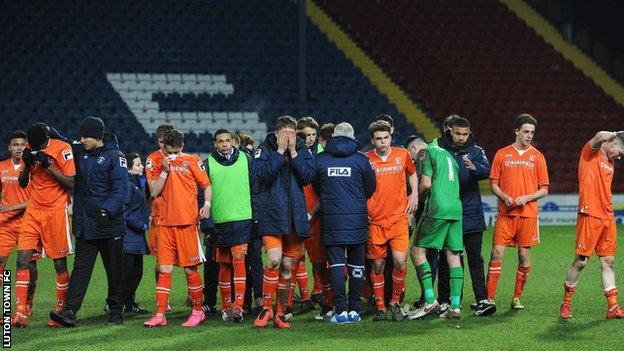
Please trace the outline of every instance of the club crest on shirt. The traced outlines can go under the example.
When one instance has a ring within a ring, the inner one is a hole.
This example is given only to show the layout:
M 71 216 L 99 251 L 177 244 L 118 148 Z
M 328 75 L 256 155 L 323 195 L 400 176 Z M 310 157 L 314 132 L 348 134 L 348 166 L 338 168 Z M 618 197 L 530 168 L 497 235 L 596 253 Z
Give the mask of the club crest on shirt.
M 146 168 L 150 170 L 153 168 L 153 163 L 151 159 L 147 159 L 146 162 Z
M 101 165 L 102 164 L 104 163 L 105 159 L 105 157 L 101 156 L 97 158 L 97 163 Z
M 402 157 L 397 156 L 394 160 L 396 164 L 400 164 L 402 163 L 401 158 Z
M 535 155 L 530 155 L 529 158 L 530 161 L 535 161 Z
M 261 148 L 258 148 L 254 153 L 254 158 L 259 158 L 261 155 L 261 150 L 262 152 Z
M 127 168 L 127 161 L 125 157 L 119 157 L 119 161 L 120 167 Z

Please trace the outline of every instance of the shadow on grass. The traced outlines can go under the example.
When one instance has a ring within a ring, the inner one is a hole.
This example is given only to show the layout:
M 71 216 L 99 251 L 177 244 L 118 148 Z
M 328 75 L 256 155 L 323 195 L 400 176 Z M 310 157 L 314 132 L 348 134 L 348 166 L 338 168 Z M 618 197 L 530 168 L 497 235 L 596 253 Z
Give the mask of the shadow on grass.
M 563 320 L 559 319 L 552 326 L 535 334 L 537 339 L 551 341 L 555 342 L 577 340 L 595 340 L 595 336 L 591 333 L 583 333 L 587 331 L 590 331 L 595 328 L 604 328 L 605 324 L 613 322 L 605 319 L 588 321 L 588 322 L 577 323 L 573 320 Z

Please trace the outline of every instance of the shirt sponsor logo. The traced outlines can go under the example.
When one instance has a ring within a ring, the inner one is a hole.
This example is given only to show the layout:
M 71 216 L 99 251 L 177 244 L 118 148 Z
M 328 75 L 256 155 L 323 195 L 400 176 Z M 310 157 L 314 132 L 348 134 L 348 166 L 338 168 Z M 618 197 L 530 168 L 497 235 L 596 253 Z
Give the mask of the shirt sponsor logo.
M 530 161 L 518 160 L 510 160 L 504 162 L 506 168 L 507 167 L 523 167 L 527 168 L 532 169 L 535 167 L 535 163 Z
M 2 176 L 1 179 L 1 183 L 3 183 L 3 184 L 16 182 L 18 181 L 18 177 L 16 176 Z
M 351 167 L 330 167 L 327 169 L 328 173 L 328 177 L 350 177 L 351 175 Z
M 182 165 L 178 166 L 175 166 L 171 165 L 170 167 L 170 171 L 172 172 L 183 173 L 189 173 L 190 165 L 187 161 L 184 161 Z
M 614 170 L 613 167 L 609 164 L 604 162 L 600 162 L 600 165 L 601 169 L 605 171 L 606 173 L 613 174 Z
M 403 166 L 401 165 L 398 165 L 394 166 L 390 166 L 376 167 L 375 170 L 377 174 L 398 173 L 404 172 L 403 171 Z

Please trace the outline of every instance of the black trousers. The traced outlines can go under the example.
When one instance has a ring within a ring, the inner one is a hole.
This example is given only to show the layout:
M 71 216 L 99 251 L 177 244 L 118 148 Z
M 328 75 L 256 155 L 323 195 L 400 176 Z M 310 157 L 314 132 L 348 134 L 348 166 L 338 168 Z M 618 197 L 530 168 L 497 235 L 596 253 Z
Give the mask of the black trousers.
M 215 307 L 217 303 L 218 277 L 219 273 L 219 263 L 214 260 L 214 251 L 216 247 L 215 243 L 211 241 L 206 241 L 206 262 L 204 262 L 204 270 L 203 274 L 204 282 L 204 305 L 212 307 Z
M 466 254 L 462 256 L 461 263 L 464 268 L 464 256 L 467 256 L 468 263 L 474 295 L 477 302 L 487 298 L 487 294 L 484 269 L 484 261 L 482 255 L 482 240 L 483 232 L 476 232 L 472 233 L 464 233 L 463 238 L 464 246 Z M 439 275 L 438 292 L 438 300 L 441 302 L 450 302 L 450 276 L 448 264 L 445 255 L 441 253 L 440 257 L 438 275 Z
M 246 258 L 246 268 L 247 280 L 245 298 L 245 304 L 250 307 L 253 301 L 252 296 L 253 291 L 253 299 L 262 298 L 262 289 L 263 271 L 262 252 L 263 242 L 261 238 L 255 236 L 248 246 L 248 252 Z
M 143 255 L 139 254 L 125 253 L 123 254 L 124 290 L 124 302 L 125 306 L 131 306 L 134 304 L 136 291 L 142 279 L 143 273 Z
M 352 245 L 326 246 L 326 253 L 328 258 L 331 275 L 331 283 L 334 296 L 333 303 L 336 313 L 339 314 L 345 311 L 354 311 L 359 314 L 361 311 L 361 302 L 360 298 L 362 293 L 366 273 L 365 268 L 365 259 L 366 243 Z M 344 272 L 345 262 L 348 269 L 349 275 L 349 289 L 348 296 L 345 290 L 345 285 Z
M 76 312 L 80 309 L 88 287 L 98 253 L 100 253 L 102 258 L 107 277 L 108 285 L 108 293 L 106 301 L 109 307 L 111 313 L 121 313 L 123 308 L 123 237 L 121 237 L 94 240 L 86 240 L 82 237 L 76 238 L 75 258 L 74 265 L 70 278 L 67 296 L 66 307 Z

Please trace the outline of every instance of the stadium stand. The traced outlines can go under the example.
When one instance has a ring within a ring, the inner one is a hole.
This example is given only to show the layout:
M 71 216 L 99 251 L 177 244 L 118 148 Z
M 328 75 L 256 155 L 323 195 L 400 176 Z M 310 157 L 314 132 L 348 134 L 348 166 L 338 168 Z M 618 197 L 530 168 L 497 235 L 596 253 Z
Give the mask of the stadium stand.
M 552 183 L 549 191 L 559 193 L 577 191 L 576 169 L 580 147 L 599 130 L 620 130 L 624 121 L 624 108 L 555 50 L 503 4 L 493 0 L 478 0 L 467 2 L 444 0 L 395 1 L 389 2 L 369 0 L 320 0 L 320 4 L 349 33 L 398 81 L 440 121 L 450 113 L 458 113 L 470 119 L 478 141 L 492 158 L 496 150 L 512 141 L 513 120 L 521 111 L 533 114 L 539 122 L 535 145 L 547 156 Z M 624 183 L 614 183 L 614 192 L 624 191 Z
M 187 151 L 205 152 L 212 148 L 212 133 L 221 126 L 249 133 L 258 141 L 263 139 L 276 117 L 283 114 L 316 116 L 320 121 L 352 121 L 363 143 L 368 139 L 365 127 L 379 112 L 387 112 L 396 118 L 398 131 L 404 135 L 413 133 L 414 129 L 376 89 L 312 23 L 308 22 L 308 102 L 302 111 L 298 110 L 296 100 L 297 8 L 295 2 L 284 0 L 246 1 L 242 0 L 196 1 L 152 1 L 60 2 L 31 0 L 6 3 L 0 15 L 0 19 L 9 26 L 0 33 L 3 57 L 0 61 L 0 114 L 3 124 L 2 133 L 4 137 L 15 128 L 25 129 L 29 124 L 40 120 L 55 126 L 64 133 L 77 138 L 77 123 L 88 115 L 102 116 L 109 128 L 117 133 L 125 150 L 145 153 L 153 149 L 155 144 L 151 135 L 159 123 L 170 121 L 187 135 Z

